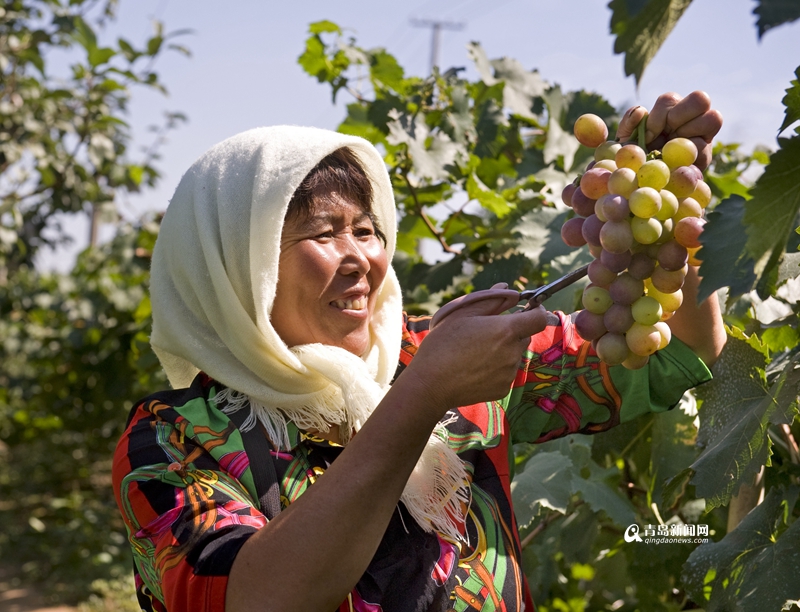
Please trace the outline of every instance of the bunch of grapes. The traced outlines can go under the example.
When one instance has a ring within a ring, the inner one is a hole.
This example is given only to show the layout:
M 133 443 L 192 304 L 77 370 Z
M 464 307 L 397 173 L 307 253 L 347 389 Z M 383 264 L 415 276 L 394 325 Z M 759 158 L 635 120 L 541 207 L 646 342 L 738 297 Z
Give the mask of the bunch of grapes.
M 581 144 L 595 149 L 594 159 L 579 180 L 563 189 L 562 200 L 576 212 L 561 228 L 562 238 L 567 245 L 577 248 L 586 244 L 595 259 L 588 267 L 589 284 L 582 295 L 583 310 L 578 313 L 575 322 L 578 332 L 593 343 L 600 359 L 611 365 L 621 364 L 632 369 L 643 367 L 651 354 L 667 345 L 672 337 L 666 322 L 683 302 L 682 287 L 689 265 L 700 265 L 695 255 L 700 247 L 699 237 L 704 226 L 703 212 L 712 196 L 700 170 L 693 165 L 698 153 L 695 143 L 685 138 L 676 138 L 667 142 L 661 151 L 647 154 L 644 148 L 633 142 L 625 144 L 607 140 L 608 130 L 600 117 L 586 113 L 575 122 L 574 133 Z

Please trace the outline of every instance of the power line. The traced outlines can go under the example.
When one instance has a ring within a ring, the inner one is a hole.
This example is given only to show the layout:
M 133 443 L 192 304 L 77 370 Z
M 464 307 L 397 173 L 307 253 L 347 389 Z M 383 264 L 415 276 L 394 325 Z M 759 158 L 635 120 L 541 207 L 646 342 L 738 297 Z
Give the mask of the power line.
M 431 72 L 439 65 L 439 51 L 441 39 L 441 33 L 442 29 L 454 31 L 459 31 L 463 29 L 465 24 L 462 22 L 456 22 L 440 20 L 424 19 L 413 19 L 409 20 L 414 27 L 429 27 L 432 29 L 431 52 L 430 66 Z

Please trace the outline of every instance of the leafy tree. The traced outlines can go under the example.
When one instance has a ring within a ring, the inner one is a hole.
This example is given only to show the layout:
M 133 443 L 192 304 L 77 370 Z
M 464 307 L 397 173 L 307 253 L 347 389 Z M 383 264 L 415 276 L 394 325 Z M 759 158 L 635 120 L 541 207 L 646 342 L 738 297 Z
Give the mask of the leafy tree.
M 797 234 L 800 184 L 800 136 L 779 140 L 779 151 L 744 154 L 735 145 L 717 145 L 707 179 L 715 196 L 701 251 L 704 297 L 722 288 L 730 339 L 711 383 L 686 396 L 680 409 L 623 425 L 603 434 L 517 447 L 517 473 L 512 490 L 523 539 L 526 569 L 541 610 L 621 609 L 681 610 L 691 601 L 711 609 L 776 610 L 786 601 L 800 597 L 800 575 L 789 559 L 798 548 L 797 476 L 800 469 L 795 418 L 800 387 L 797 322 L 800 275 Z M 352 97 L 339 131 L 364 137 L 383 151 L 395 191 L 400 219 L 399 252 L 394 264 L 400 274 L 407 309 L 430 313 L 452 297 L 502 281 L 531 287 L 591 259 L 585 248 L 572 250 L 562 243 L 559 230 L 569 211 L 560 201 L 560 190 L 583 170 L 591 154 L 570 135 L 574 119 L 588 111 L 602 116 L 614 131 L 618 112 L 599 95 L 583 91 L 565 92 L 508 58 L 489 60 L 478 43 L 468 49 L 480 78 L 469 82 L 452 69 L 423 78 L 409 77 L 385 49 L 362 49 L 332 21 L 314 22 L 299 64 L 312 76 L 331 87 L 332 94 Z M 665 544 L 660 547 L 625 543 L 622 533 L 632 525 L 708 524 L 714 542 L 702 545 Z M 676 13 L 677 2 L 612 3 L 612 25 L 621 23 L 620 7 L 637 7 L 638 30 L 658 20 L 658 11 Z M 796 80 L 787 92 L 785 131 L 800 118 Z M 548 309 L 575 310 L 581 288 L 545 302 Z M 754 186 L 745 183 L 741 175 L 754 163 L 766 168 Z M 757 503 L 760 486 L 769 489 L 768 501 L 739 522 Z
M 0 324 L 0 556 L 15 580 L 42 580 L 64 600 L 85 599 L 93 581 L 129 575 L 131 561 L 110 487 L 110 458 L 132 400 L 165 383 L 147 343 L 149 304 L 145 291 L 149 270 L 148 255 L 157 231 L 156 223 L 120 224 L 113 242 L 86 250 L 70 275 L 40 273 L 33 265 L 40 249 L 70 240 L 59 224 L 68 215 L 90 215 L 94 227 L 103 220 L 117 220 L 114 202 L 121 192 L 151 187 L 159 175 L 154 165 L 159 139 L 182 115 L 169 114 L 150 150 L 133 158 L 129 153 L 130 135 L 125 119 L 128 102 L 135 86 L 164 91 L 153 65 L 166 48 L 186 50 L 168 41 L 176 34 L 165 34 L 160 23 L 140 48 L 122 38 L 107 47 L 102 41 L 103 25 L 114 16 L 115 0 L 8 0 L 0 8 Z

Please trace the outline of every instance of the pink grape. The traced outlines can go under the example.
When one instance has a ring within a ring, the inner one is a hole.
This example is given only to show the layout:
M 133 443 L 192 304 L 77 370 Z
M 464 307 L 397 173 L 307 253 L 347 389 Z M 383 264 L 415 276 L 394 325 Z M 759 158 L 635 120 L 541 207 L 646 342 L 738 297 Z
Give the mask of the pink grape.
M 580 336 L 586 340 L 596 340 L 606 333 L 606 329 L 604 323 L 604 315 L 594 313 L 585 309 L 579 311 L 575 316 L 574 324 Z
M 671 240 L 661 245 L 658 250 L 657 261 L 661 267 L 668 271 L 672 271 L 680 269 L 687 263 L 688 255 L 687 249 L 673 240 Z
M 668 271 L 661 267 L 656 267 L 651 276 L 650 281 L 655 288 L 664 293 L 673 293 L 682 288 L 686 274 L 687 265 L 677 270 Z
M 580 181 L 580 189 L 589 198 L 596 200 L 608 192 L 608 183 L 611 173 L 608 169 L 594 167 L 584 173 Z
M 570 183 L 564 187 L 561 194 L 561 198 L 564 204 L 571 207 L 572 205 L 572 196 L 578 188 L 574 183 Z
M 580 116 L 575 122 L 573 130 L 575 136 L 580 143 L 586 147 L 595 148 L 607 140 L 608 134 L 607 126 L 599 116 L 588 113 Z
M 604 224 L 594 213 L 584 220 L 581 231 L 583 237 L 586 243 L 597 246 L 601 246 L 600 239 L 600 232 Z
M 596 259 L 589 264 L 588 271 L 588 277 L 592 284 L 600 286 L 607 287 L 617 276 L 617 272 L 615 272 L 606 267 L 600 260 Z
M 628 273 L 635 278 L 642 280 L 650 277 L 656 265 L 656 261 L 644 252 L 634 253 L 628 266 Z
M 603 315 L 603 323 L 608 332 L 624 334 L 631 326 L 634 322 L 631 306 L 627 305 L 614 303 L 609 308 Z
M 616 153 L 615 158 L 618 168 L 629 168 L 636 172 L 646 162 L 646 152 L 636 144 L 626 144 Z
M 608 292 L 614 303 L 629 305 L 635 302 L 644 292 L 644 284 L 642 280 L 634 278 L 629 272 L 623 272 L 609 285 Z
M 575 216 L 566 221 L 561 228 L 561 234 L 563 242 L 568 246 L 573 247 L 580 247 L 587 243 L 586 242 L 582 235 L 582 227 L 585 221 L 584 218 Z
M 587 197 L 581 189 L 577 188 L 572 195 L 571 201 L 573 210 L 579 215 L 583 217 L 587 217 L 594 213 L 595 200 Z
M 629 349 L 624 335 L 615 333 L 607 333 L 597 340 L 595 348 L 597 354 L 600 359 L 609 365 L 619 365 L 628 357 Z
M 690 196 L 696 188 L 698 180 L 694 171 L 688 166 L 682 166 L 675 169 L 671 172 L 669 181 L 666 186 L 665 189 L 674 193 L 678 198 L 682 198 Z
M 621 253 L 614 253 L 603 249 L 600 254 L 599 260 L 609 269 L 617 273 L 623 272 L 627 268 L 631 261 L 632 256 L 630 252 L 626 251 Z
M 619 195 L 615 195 L 607 194 L 597 202 L 602 204 L 602 211 L 608 221 L 623 221 L 630 218 L 630 210 L 628 202 L 625 198 Z
M 686 217 L 677 222 L 674 229 L 675 241 L 687 248 L 696 248 L 701 246 L 699 239 L 700 235 L 703 231 L 705 223 L 704 219 L 693 217 Z
M 599 237 L 603 249 L 615 253 L 623 253 L 629 250 L 633 243 L 633 236 L 630 225 L 627 221 L 607 221 L 601 229 Z

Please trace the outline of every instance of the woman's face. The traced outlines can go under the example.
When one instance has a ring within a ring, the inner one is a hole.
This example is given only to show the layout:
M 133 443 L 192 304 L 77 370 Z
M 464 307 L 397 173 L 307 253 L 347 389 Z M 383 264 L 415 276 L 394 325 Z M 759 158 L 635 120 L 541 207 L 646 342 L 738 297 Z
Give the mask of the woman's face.
M 332 193 L 325 201 L 316 201 L 308 216 L 301 214 L 287 217 L 282 231 L 278 281 L 271 316 L 271 324 L 288 347 L 311 343 L 319 343 L 341 347 L 356 355 L 362 356 L 370 344 L 369 324 L 375 308 L 378 290 L 386 274 L 389 263 L 385 249 L 368 215 L 359 205 Z

